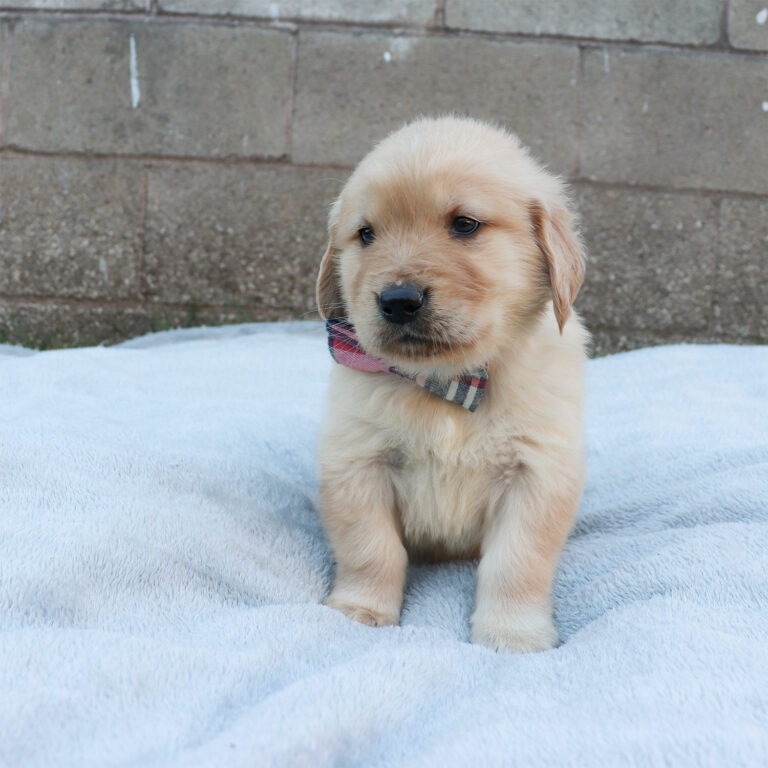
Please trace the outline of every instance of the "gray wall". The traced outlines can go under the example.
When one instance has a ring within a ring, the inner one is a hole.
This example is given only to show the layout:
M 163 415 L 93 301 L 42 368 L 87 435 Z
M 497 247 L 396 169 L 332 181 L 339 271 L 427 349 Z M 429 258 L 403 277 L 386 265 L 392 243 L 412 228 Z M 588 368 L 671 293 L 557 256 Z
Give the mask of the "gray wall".
M 572 181 L 591 260 L 579 306 L 594 332 L 598 352 L 676 340 L 768 341 L 768 19 L 768 0 L 548 0 L 511 2 L 471 0 L 277 0 L 14 0 L 0 0 L 0 339 L 47 347 L 100 343 L 170 326 L 312 316 L 314 272 L 323 248 L 326 210 L 351 168 L 376 140 L 418 113 L 464 112 L 502 122 L 517 132 L 541 160 Z

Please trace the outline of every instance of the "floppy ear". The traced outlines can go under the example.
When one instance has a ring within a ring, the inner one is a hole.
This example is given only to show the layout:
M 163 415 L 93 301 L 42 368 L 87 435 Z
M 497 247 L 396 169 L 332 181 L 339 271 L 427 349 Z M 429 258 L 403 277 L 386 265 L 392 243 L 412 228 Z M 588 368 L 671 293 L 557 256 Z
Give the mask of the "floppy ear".
M 585 268 L 585 257 L 580 239 L 574 228 L 574 218 L 564 203 L 559 201 L 555 206 L 550 207 L 538 200 L 529 204 L 533 232 L 538 246 L 546 260 L 552 289 L 555 312 L 561 334 L 583 280 Z
M 346 313 L 337 272 L 337 267 L 335 260 L 337 249 L 335 244 L 339 205 L 338 199 L 332 207 L 329 217 L 329 240 L 328 245 L 320 265 L 316 286 L 316 299 L 319 313 L 324 320 L 330 317 L 346 317 Z

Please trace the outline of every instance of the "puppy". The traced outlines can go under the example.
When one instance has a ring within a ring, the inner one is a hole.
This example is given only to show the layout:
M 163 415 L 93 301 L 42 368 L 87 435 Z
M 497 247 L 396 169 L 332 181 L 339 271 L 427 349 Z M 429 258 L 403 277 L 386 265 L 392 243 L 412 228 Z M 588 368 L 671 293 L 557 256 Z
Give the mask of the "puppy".
M 398 624 L 408 559 L 480 558 L 471 633 L 472 641 L 499 651 L 540 651 L 559 643 L 552 616 L 551 586 L 559 554 L 572 526 L 586 479 L 582 426 L 583 372 L 587 335 L 571 307 L 582 281 L 585 260 L 562 183 L 544 171 L 509 133 L 472 119 L 419 119 L 383 140 L 356 168 L 330 211 L 328 248 L 321 262 L 317 284 L 317 306 L 329 325 L 334 365 L 319 453 L 323 521 L 337 564 L 333 589 L 324 603 L 363 623 L 378 626 Z

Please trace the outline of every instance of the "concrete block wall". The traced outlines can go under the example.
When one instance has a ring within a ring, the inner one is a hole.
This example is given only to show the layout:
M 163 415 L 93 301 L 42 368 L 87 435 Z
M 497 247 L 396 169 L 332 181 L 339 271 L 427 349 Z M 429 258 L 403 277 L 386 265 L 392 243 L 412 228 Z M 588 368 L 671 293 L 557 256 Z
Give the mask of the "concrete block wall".
M 500 122 L 513 129 L 542 161 L 572 182 L 591 262 L 578 305 L 595 335 L 597 353 L 669 341 L 768 342 L 768 0 L 542 0 L 536 3 L 501 0 L 148 0 L 0 0 L 0 340 L 52 347 L 111 342 L 147 331 L 179 325 L 312 317 L 314 275 L 324 244 L 326 211 L 351 168 L 376 140 L 419 113 L 463 112 Z

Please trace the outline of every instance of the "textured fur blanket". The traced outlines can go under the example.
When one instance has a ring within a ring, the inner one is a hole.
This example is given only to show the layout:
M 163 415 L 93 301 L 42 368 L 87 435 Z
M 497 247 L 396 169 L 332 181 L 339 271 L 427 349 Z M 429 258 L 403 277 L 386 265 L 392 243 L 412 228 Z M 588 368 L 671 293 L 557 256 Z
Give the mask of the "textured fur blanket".
M 672 346 L 617 355 L 589 362 L 587 424 L 589 479 L 580 515 L 561 561 L 553 594 L 562 647 L 536 655 L 502 656 L 468 643 L 476 563 L 458 563 L 410 568 L 401 627 L 372 629 L 321 606 L 333 569 L 316 510 L 315 446 L 330 360 L 320 324 L 296 323 L 163 333 L 115 347 L 34 353 L 0 346 L 0 766 L 27 766 L 296 766 L 355 765 L 459 766 L 768 765 L 768 347 Z

